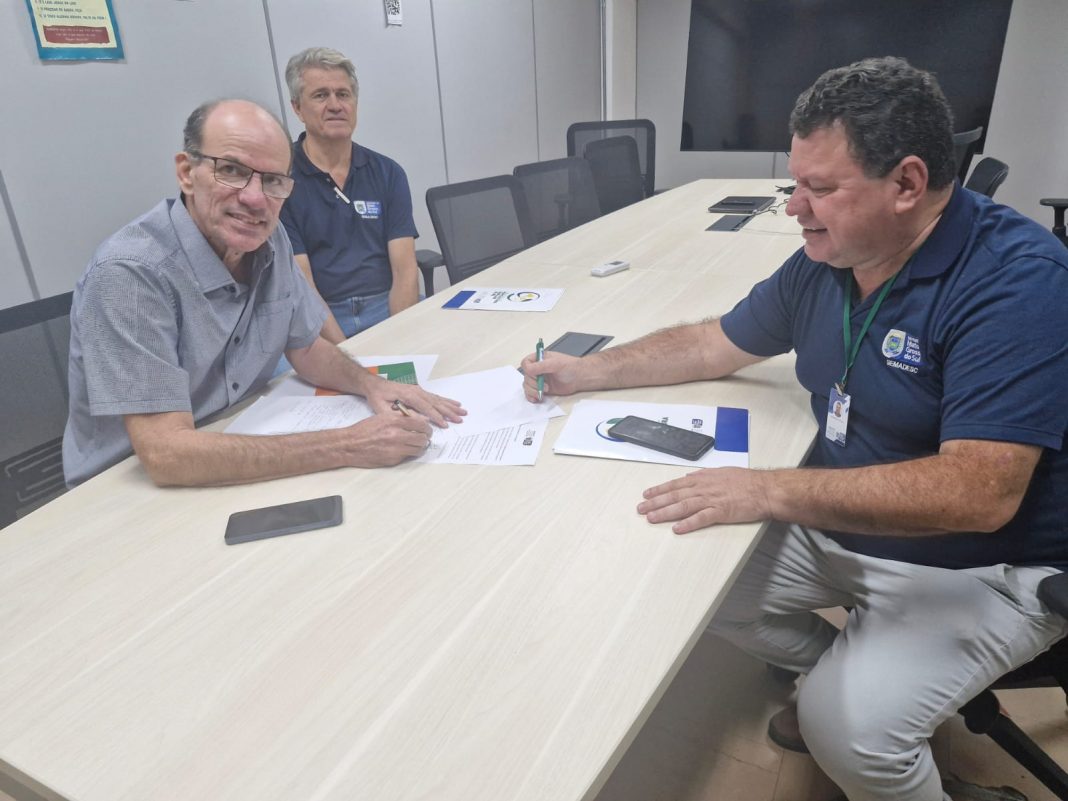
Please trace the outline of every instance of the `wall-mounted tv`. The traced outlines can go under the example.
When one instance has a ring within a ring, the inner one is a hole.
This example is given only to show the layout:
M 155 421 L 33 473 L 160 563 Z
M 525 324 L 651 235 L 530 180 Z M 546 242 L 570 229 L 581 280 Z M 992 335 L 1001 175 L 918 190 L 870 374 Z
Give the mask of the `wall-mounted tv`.
M 682 128 L 681 150 L 718 151 L 784 151 L 789 149 L 788 118 L 797 96 L 824 71 L 868 57 L 894 55 L 935 73 L 952 107 L 956 132 L 983 126 L 986 135 L 1013 0 L 692 0 Z

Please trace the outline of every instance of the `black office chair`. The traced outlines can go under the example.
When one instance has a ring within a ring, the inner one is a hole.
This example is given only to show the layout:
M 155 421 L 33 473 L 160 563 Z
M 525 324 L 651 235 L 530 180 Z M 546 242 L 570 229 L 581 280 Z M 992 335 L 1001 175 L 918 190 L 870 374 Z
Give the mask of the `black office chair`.
M 966 188 L 993 198 L 995 192 L 1005 180 L 1009 172 L 1009 167 L 1003 162 L 990 156 L 979 161 L 964 185 Z
M 979 734 L 986 734 L 1060 798 L 1068 800 L 1068 772 L 1054 761 L 1021 729 L 1003 711 L 993 690 L 1060 686 L 1068 696 L 1068 639 L 1062 639 L 1047 652 L 1003 677 L 958 710 L 970 731 Z M 1039 584 L 1038 597 L 1052 610 L 1068 620 L 1068 573 L 1061 573 L 1046 578 Z
M 520 165 L 512 172 L 522 185 L 535 236 L 539 242 L 543 241 L 599 217 L 601 212 L 590 163 L 583 158 L 569 157 L 553 160 Z
M 656 136 L 655 125 L 648 119 L 578 122 L 569 126 L 566 136 L 568 156 L 584 156 L 586 148 L 590 142 L 617 136 L 629 136 L 634 139 L 638 150 L 639 169 L 642 176 L 644 197 L 653 196 L 655 189 L 655 156 Z
M 1068 198 L 1044 198 L 1039 201 L 1043 205 L 1054 208 L 1054 223 L 1052 229 L 1053 234 L 1068 248 L 1068 231 L 1066 231 L 1065 218 L 1065 211 L 1068 206 Z
M 454 284 L 491 266 L 536 243 L 523 190 L 519 180 L 510 174 L 430 188 L 425 195 L 431 219 L 444 259 L 450 282 Z
M 984 128 L 980 126 L 974 129 L 953 134 L 953 142 L 955 162 L 958 177 L 961 183 L 965 182 L 969 169 L 971 160 L 975 152 L 978 140 L 982 137 Z
M 595 140 L 586 145 L 584 157 L 589 162 L 600 207 L 603 213 L 607 214 L 644 199 L 644 186 L 639 164 L 637 145 L 632 137 L 624 135 Z
M 68 414 L 68 362 L 72 292 L 0 310 L 0 412 L 11 425 L 5 425 L 5 437 L 0 443 L 0 529 L 66 491 L 62 463 L 62 436 Z

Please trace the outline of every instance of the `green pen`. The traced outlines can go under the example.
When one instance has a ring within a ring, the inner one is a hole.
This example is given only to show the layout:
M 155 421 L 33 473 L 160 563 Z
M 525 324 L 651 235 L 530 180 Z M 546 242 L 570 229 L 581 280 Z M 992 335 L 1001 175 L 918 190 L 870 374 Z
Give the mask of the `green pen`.
M 543 340 L 539 337 L 536 347 L 536 359 L 539 363 L 544 360 L 544 347 Z M 543 398 L 544 384 L 544 376 L 540 374 L 537 378 L 537 385 L 538 399 L 540 402 Z

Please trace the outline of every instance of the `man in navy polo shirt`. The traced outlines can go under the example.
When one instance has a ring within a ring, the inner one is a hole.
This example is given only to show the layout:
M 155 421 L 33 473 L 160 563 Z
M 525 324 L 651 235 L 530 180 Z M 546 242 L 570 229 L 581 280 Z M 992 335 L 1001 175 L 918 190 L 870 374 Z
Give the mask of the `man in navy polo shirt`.
M 703 470 L 646 490 L 637 512 L 682 534 L 721 523 L 774 520 L 713 620 L 710 629 L 770 663 L 804 674 L 796 711 L 778 714 L 770 731 L 781 745 L 808 750 L 851 799 L 921 800 L 1020 797 L 1010 790 L 982 788 L 940 778 L 927 741 L 936 727 L 997 677 L 1035 657 L 1068 632 L 1068 623 L 1038 601 L 1035 588 L 1044 577 L 1067 569 L 1068 423 L 1068 251 L 1038 224 L 955 183 L 951 111 L 933 76 L 891 57 L 828 71 L 800 96 L 791 117 L 791 170 L 798 184 L 786 208 L 803 226 L 804 247 L 721 319 L 677 327 L 580 359 L 548 351 L 543 362 L 524 359 L 527 397 L 537 401 L 536 376 L 543 375 L 547 392 L 560 393 L 720 378 L 772 355 L 796 350 L 798 374 L 822 430 L 803 468 L 761 471 L 730 468 Z M 852 608 L 842 633 L 812 611 L 834 605 Z
M 281 217 L 299 265 L 332 312 L 323 329 L 323 336 L 335 344 L 418 302 L 418 271 L 414 243 L 418 234 L 413 220 L 411 198 L 406 173 L 395 161 L 351 141 L 357 122 L 358 84 L 353 63 L 335 49 L 310 48 L 293 56 L 287 64 L 286 77 L 293 109 L 306 128 L 293 147 L 294 190 L 284 206 Z

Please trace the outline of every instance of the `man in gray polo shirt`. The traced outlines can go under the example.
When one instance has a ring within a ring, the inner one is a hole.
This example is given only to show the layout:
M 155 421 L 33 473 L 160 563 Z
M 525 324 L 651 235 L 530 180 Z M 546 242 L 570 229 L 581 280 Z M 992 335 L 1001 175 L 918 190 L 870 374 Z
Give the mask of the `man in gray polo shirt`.
M 421 453 L 430 442 L 429 421 L 439 426 L 460 422 L 463 409 L 454 401 L 374 376 L 320 336 L 326 313 L 295 265 L 287 236 L 277 225 L 281 206 L 292 187 L 289 140 L 277 120 L 263 108 L 244 100 L 206 102 L 192 113 L 186 123 L 184 149 L 174 158 L 181 197 L 164 201 L 101 244 L 76 287 L 71 315 L 70 414 L 62 447 L 67 485 L 77 485 L 136 451 L 152 480 L 161 485 L 212 485 L 247 482 L 344 466 L 383 467 Z M 198 431 L 195 423 L 230 406 L 265 385 L 283 352 L 301 376 L 317 385 L 366 397 L 377 415 L 345 429 L 270 437 L 253 437 Z M 393 404 L 398 400 L 422 414 L 404 415 Z

